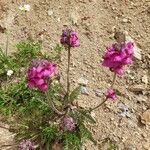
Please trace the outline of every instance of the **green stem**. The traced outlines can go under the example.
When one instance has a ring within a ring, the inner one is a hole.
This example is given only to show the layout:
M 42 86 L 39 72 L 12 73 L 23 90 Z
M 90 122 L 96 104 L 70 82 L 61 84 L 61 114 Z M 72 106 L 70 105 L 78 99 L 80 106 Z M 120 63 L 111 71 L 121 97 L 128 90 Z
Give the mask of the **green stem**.
M 111 88 L 113 88 L 117 77 L 117 75 L 118 74 L 114 73 L 113 80 L 111 86 Z
M 9 45 L 8 33 L 7 33 L 6 37 L 7 35 L 6 40 L 6 50 L 5 53 L 7 57 L 8 54 L 8 43 Z
M 107 97 L 105 100 L 93 108 L 92 108 L 88 111 L 91 112 L 96 109 L 103 105 L 107 100 Z
M 49 95 L 47 91 L 46 96 L 46 97 L 48 101 L 50 106 L 55 113 L 59 115 L 63 115 L 67 113 L 64 112 L 60 112 L 55 106 L 52 100 L 50 98 L 49 100 Z M 44 101 L 44 103 L 45 103 L 45 102 Z M 48 105 L 48 104 L 47 103 L 47 105 Z
M 96 109 L 103 105 L 107 100 L 109 98 L 106 97 L 104 101 L 103 101 L 99 104 L 93 108 L 91 108 L 90 107 L 89 112 L 91 112 Z M 115 83 L 116 79 L 117 76 L 116 73 L 114 73 L 113 79 L 112 82 L 111 87 L 112 89 Z
M 71 48 L 69 46 L 68 49 L 68 61 L 67 74 L 67 99 L 69 99 L 70 89 L 70 63 L 71 51 L 70 52 Z

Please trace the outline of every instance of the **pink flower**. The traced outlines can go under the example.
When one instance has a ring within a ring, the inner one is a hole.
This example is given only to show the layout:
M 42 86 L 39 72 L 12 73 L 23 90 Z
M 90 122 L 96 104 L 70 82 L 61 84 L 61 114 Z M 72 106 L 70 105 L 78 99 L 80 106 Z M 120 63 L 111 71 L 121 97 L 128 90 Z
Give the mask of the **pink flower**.
M 133 48 L 134 46 L 132 42 L 127 42 L 129 43 L 120 43 L 122 44 L 118 43 L 112 44 L 112 46 L 108 47 L 106 52 L 104 56 L 103 57 L 104 61 L 103 59 L 102 65 L 106 67 L 111 68 L 109 69 L 119 75 L 123 75 L 124 71 L 123 68 L 124 66 L 132 63 L 133 52 Z
M 72 131 L 73 130 L 76 128 L 76 124 L 73 118 L 71 117 L 65 117 L 63 120 L 63 128 L 66 130 Z
M 106 93 L 106 97 L 111 99 L 114 100 L 116 99 L 116 95 L 115 91 L 111 88 L 109 88 Z
M 18 147 L 19 147 L 20 150 L 31 150 L 35 149 L 33 143 L 29 140 L 24 140 L 20 142 Z
M 71 29 L 67 28 L 63 30 L 60 41 L 61 43 L 61 44 L 70 46 L 71 47 L 78 47 L 80 45 L 79 40 L 77 36 L 77 35 L 78 34 Z
M 28 70 L 27 81 L 28 79 L 28 87 L 32 89 L 33 88 L 35 88 L 33 87 L 40 89 L 38 90 L 44 91 L 44 92 L 48 90 L 47 78 L 54 76 L 56 73 L 56 65 L 48 62 L 47 60 L 34 60 L 32 63 L 31 67 Z

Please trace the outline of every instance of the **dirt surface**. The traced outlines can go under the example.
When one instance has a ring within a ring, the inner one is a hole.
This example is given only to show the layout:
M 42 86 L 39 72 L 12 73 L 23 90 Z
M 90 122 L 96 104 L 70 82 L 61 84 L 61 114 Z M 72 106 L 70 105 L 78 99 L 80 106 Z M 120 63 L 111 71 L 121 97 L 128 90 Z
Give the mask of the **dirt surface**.
M 150 150 L 150 118 L 150 112 L 146 117 L 141 115 L 147 110 L 150 109 L 150 95 L 149 91 L 150 61 L 150 0 L 41 0 L 30 0 L 25 2 L 31 6 L 31 11 L 26 12 L 19 10 L 19 6 L 22 4 L 21 0 L 0 0 L 0 45 L 5 48 L 7 36 L 9 40 L 9 52 L 15 50 L 15 44 L 19 41 L 30 37 L 34 39 L 43 39 L 43 50 L 50 53 L 55 44 L 59 42 L 59 39 L 63 25 L 68 25 L 73 27 L 78 33 L 81 42 L 81 46 L 72 50 L 71 78 L 74 85 L 78 84 L 78 79 L 83 78 L 89 81 L 86 87 L 89 93 L 88 95 L 81 95 L 78 100 L 79 104 L 83 107 L 92 107 L 102 101 L 103 97 L 103 93 L 109 85 L 112 78 L 112 73 L 100 65 L 105 47 L 114 41 L 113 36 L 115 29 L 123 31 L 131 37 L 133 38 L 137 45 L 141 50 L 140 54 L 142 58 L 140 59 L 134 58 L 134 64 L 126 69 L 126 72 L 124 76 L 118 78 L 116 83 L 115 88 L 119 90 L 119 95 L 116 102 L 107 102 L 102 109 L 100 108 L 94 112 L 95 118 L 97 121 L 97 125 L 89 125 L 89 127 L 93 132 L 95 139 L 99 141 L 97 146 L 95 146 L 91 143 L 87 142 L 83 147 L 84 150 L 107 150 L 107 146 L 102 144 L 102 140 L 109 138 L 117 144 L 120 150 Z M 60 67 L 60 71 L 63 77 L 62 81 L 65 85 L 65 73 L 67 61 L 65 50 L 62 55 L 62 61 Z M 10 133 L 4 131 L 0 127 L 0 145 L 4 143 L 4 138 L 7 144 L 12 141 L 12 137 L 6 138 Z M 128 113 L 123 116 L 120 111 L 119 107 L 125 107 L 126 105 L 128 109 Z M 99 97 L 94 93 L 99 91 Z M 2 32 L 7 31 L 7 35 Z

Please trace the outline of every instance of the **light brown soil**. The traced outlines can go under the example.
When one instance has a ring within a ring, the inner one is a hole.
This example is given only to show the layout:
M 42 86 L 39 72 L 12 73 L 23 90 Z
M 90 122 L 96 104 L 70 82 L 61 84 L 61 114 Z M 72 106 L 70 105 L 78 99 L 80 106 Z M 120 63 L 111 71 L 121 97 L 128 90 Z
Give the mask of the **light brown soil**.
M 85 78 L 89 81 L 87 87 L 90 95 L 81 95 L 78 100 L 81 106 L 92 107 L 99 103 L 103 97 L 96 97 L 94 90 L 99 88 L 102 92 L 108 87 L 112 77 L 112 73 L 99 64 L 106 46 L 112 42 L 113 42 L 114 27 L 122 31 L 127 31 L 129 35 L 133 38 L 141 49 L 142 60 L 134 59 L 134 64 L 126 69 L 127 70 L 124 76 L 118 78 L 115 86 L 120 92 L 122 96 L 118 96 L 117 103 L 107 102 L 105 106 L 95 111 L 95 118 L 97 121 L 97 125 L 89 125 L 95 138 L 100 143 L 96 146 L 88 142 L 83 147 L 84 150 L 107 150 L 106 146 L 101 146 L 101 140 L 108 138 L 116 142 L 119 147 L 119 150 L 150 150 L 149 143 L 150 145 L 150 126 L 140 124 L 140 115 L 146 110 L 150 108 L 150 94 L 148 90 L 149 86 L 142 82 L 142 78 L 144 75 L 148 77 L 150 76 L 149 72 L 150 56 L 150 0 L 41 0 L 30 0 L 26 2 L 31 5 L 31 10 L 28 12 L 19 11 L 19 7 L 22 1 L 18 0 L 0 0 L 0 24 L 3 29 L 6 28 L 9 40 L 9 53 L 15 49 L 15 44 L 19 41 L 30 37 L 34 39 L 40 39 L 41 32 L 43 32 L 43 50 L 50 53 L 54 45 L 59 42 L 59 39 L 63 25 L 68 25 L 73 27 L 78 33 L 81 42 L 81 46 L 72 50 L 72 57 L 71 76 L 73 85 L 78 85 L 77 80 L 83 76 Z M 120 117 L 118 111 L 118 104 L 121 102 L 127 105 L 131 113 L 131 118 L 124 117 Z M 63 75 L 62 82 L 65 83 L 65 73 L 67 61 L 65 50 L 62 56 L 62 62 L 60 66 L 60 71 Z M 0 127 L 0 145 L 3 144 L 4 138 L 7 144 L 12 140 L 11 135 L 9 139 L 4 137 L 9 135 L 11 133 L 5 132 Z M 5 48 L 7 34 L 0 33 L 0 45 Z M 139 92 L 131 92 L 135 89 L 135 85 L 140 85 L 145 87 Z M 51 16 L 47 14 L 49 10 L 53 12 Z M 72 19 L 75 24 L 73 26 Z

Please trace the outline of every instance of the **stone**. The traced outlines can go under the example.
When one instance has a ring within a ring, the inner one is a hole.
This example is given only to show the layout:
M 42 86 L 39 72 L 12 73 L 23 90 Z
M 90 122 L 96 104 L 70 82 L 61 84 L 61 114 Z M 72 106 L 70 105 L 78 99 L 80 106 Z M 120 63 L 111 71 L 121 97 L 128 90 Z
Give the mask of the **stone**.
M 51 10 L 52 9 L 48 10 L 48 16 L 52 16 L 53 15 L 53 11 Z
M 97 97 L 101 97 L 103 94 L 103 93 L 100 89 L 96 89 L 95 91 L 94 89 L 95 94 Z
M 146 84 L 148 84 L 148 79 L 147 75 L 144 75 L 142 78 L 142 82 Z
M 73 24 L 73 25 L 77 25 L 77 23 L 79 19 L 79 14 L 78 16 L 77 12 L 71 12 L 70 14 L 70 18 Z
M 88 80 L 83 77 L 82 77 L 78 79 L 78 84 L 85 86 L 88 84 Z
M 150 150 L 150 141 L 148 141 L 143 144 L 143 148 L 146 150 Z
M 135 146 L 131 144 L 127 146 L 126 149 L 129 150 L 137 150 L 136 146 Z
M 59 18 L 57 18 L 57 21 L 60 22 L 62 20 Z
M 146 125 L 150 125 L 150 109 L 146 110 L 141 116 L 141 122 Z
M 81 94 L 89 95 L 89 93 L 86 87 L 85 86 L 81 86 Z
M 124 105 L 126 104 L 120 103 L 119 102 L 118 107 L 121 111 L 119 114 L 119 116 L 124 117 L 131 118 L 131 114 L 129 110 L 128 106 Z
M 129 22 L 128 21 L 128 19 L 127 18 L 123 18 L 122 22 L 125 23 Z
M 143 91 L 147 89 L 147 86 L 146 85 L 138 84 L 136 85 L 130 86 L 129 89 L 130 91 L 135 92 L 139 92 Z

